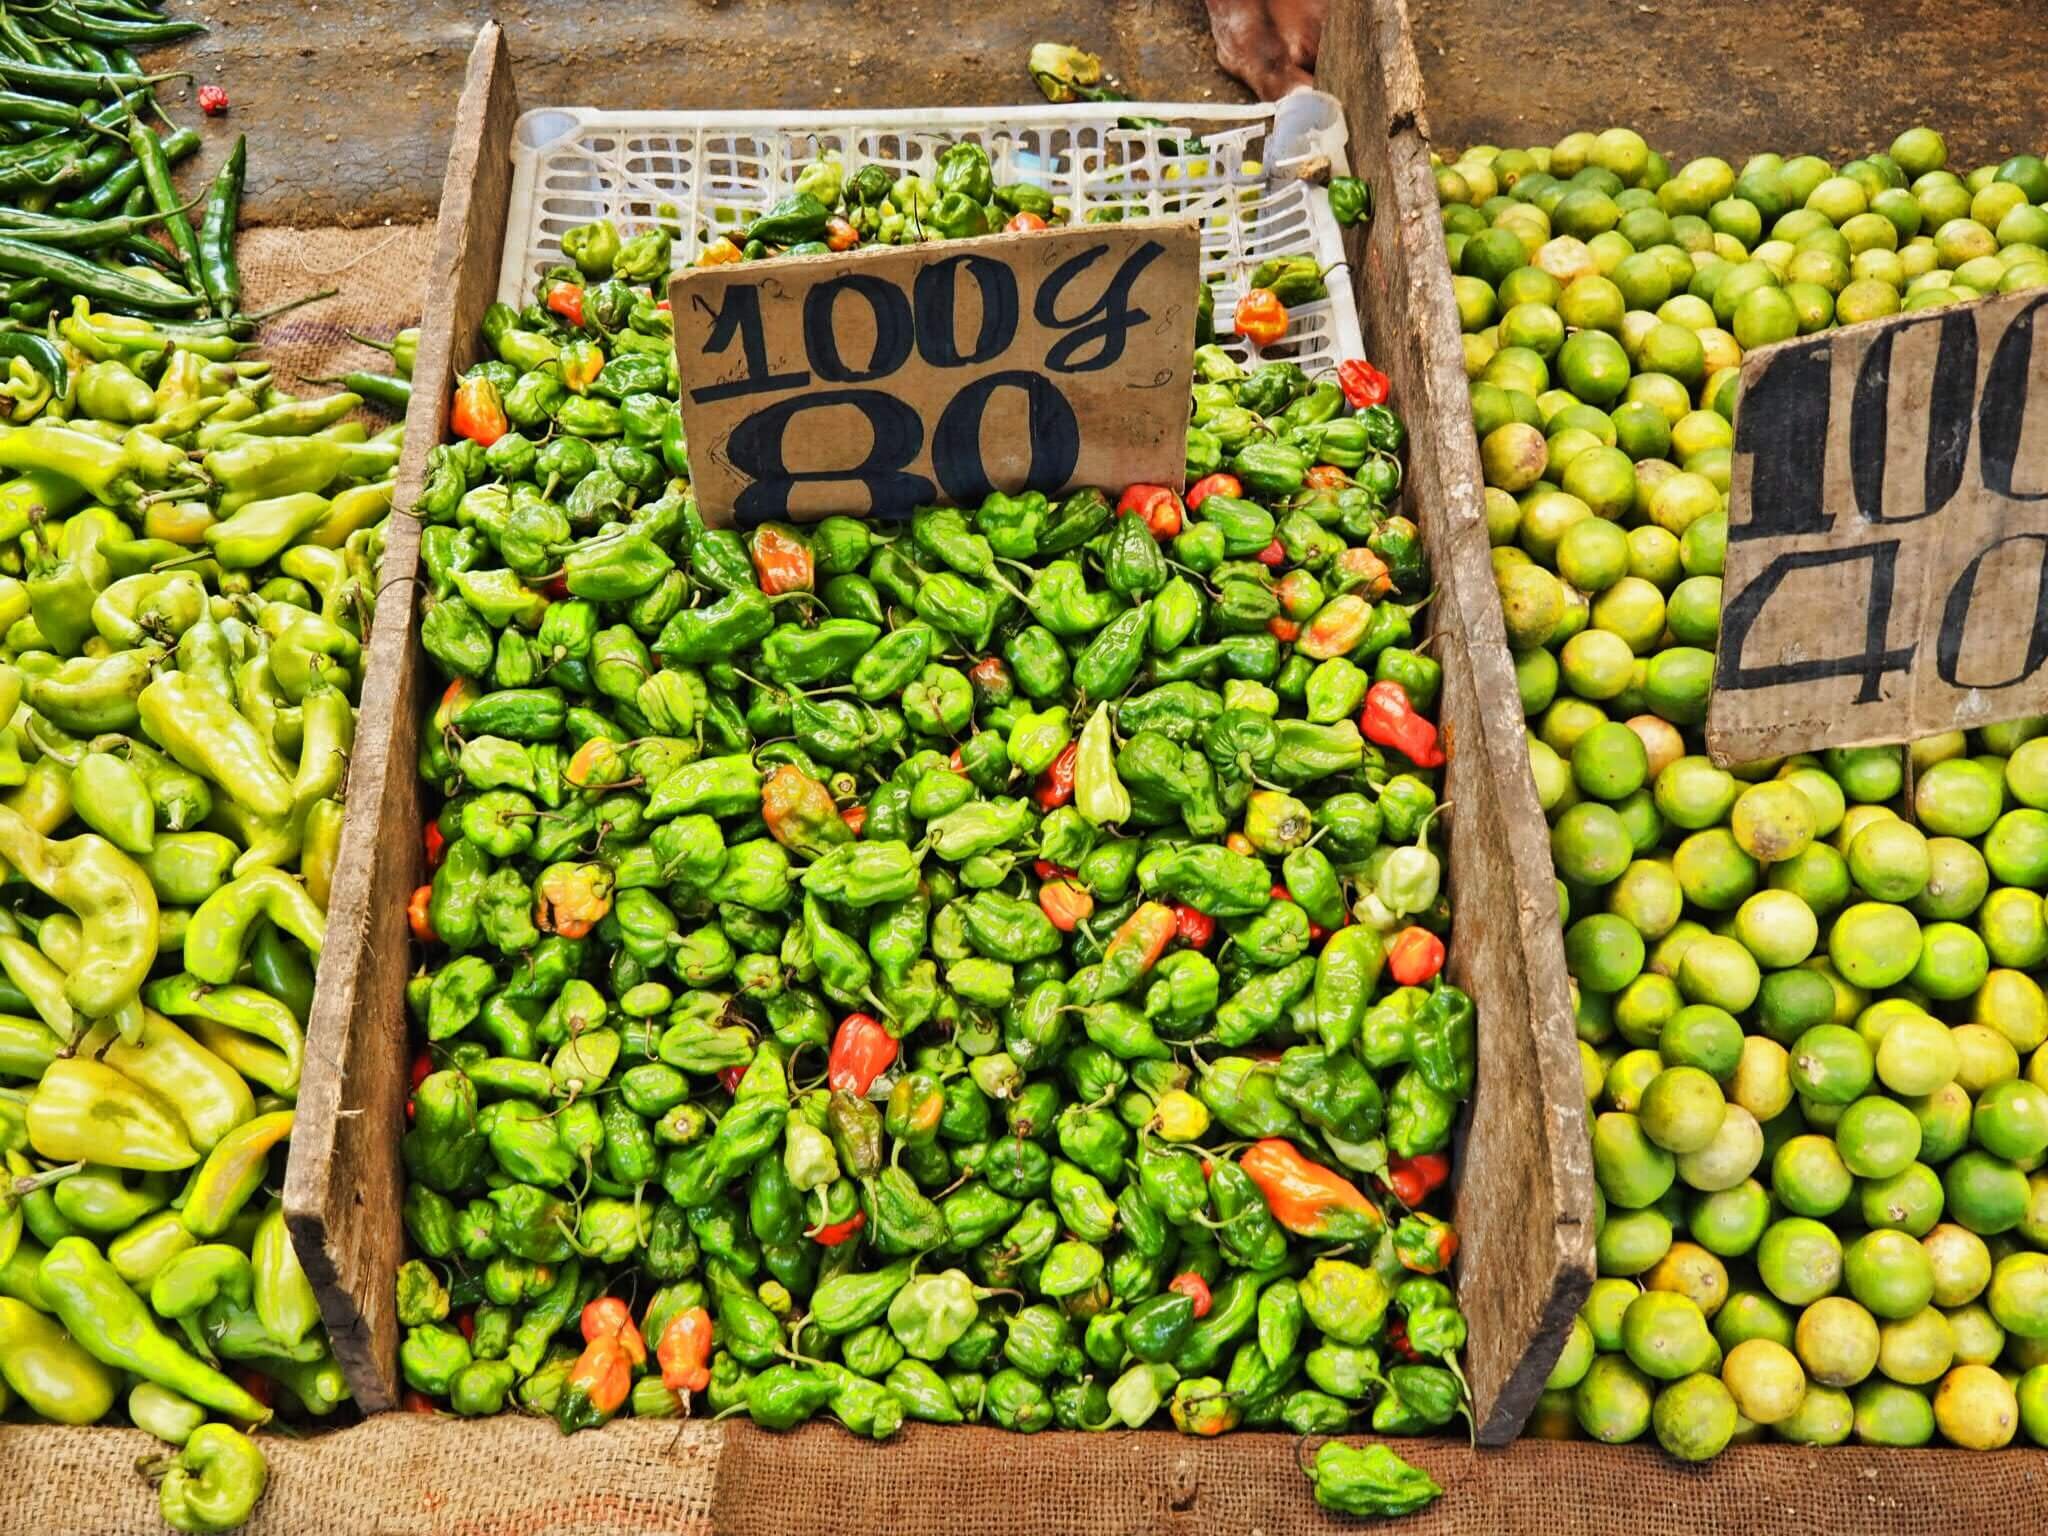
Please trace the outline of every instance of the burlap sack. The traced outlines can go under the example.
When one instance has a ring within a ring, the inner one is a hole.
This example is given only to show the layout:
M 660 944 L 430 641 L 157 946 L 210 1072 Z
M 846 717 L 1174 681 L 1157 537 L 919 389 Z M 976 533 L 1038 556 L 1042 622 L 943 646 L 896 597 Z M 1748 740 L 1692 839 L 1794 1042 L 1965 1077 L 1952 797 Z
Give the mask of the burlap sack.
M 300 1442 L 267 1437 L 271 1486 L 246 1536 L 975 1536 L 1292 1536 L 1368 1528 L 1316 1508 L 1296 1461 L 1312 1448 L 1286 1435 L 1247 1433 L 1197 1441 L 1166 1432 L 1016 1436 L 995 1430 L 912 1425 L 887 1444 L 871 1445 L 826 1424 L 775 1437 L 743 1425 L 623 1423 L 565 1438 L 548 1422 L 513 1418 L 468 1422 L 396 1414 Z M 1705 1467 L 1686 1468 L 1650 1448 L 1526 1441 L 1505 1452 L 1474 1452 L 1456 1441 L 1403 1442 L 1396 1448 L 1446 1486 L 1443 1499 L 1393 1528 L 1407 1536 L 1704 1536 L 1880 1536 L 2028 1536 L 2048 1528 L 2048 1460 L 2041 1453 L 1739 1447 Z M 152 1493 L 132 1464 L 155 1444 L 135 1430 L 0 1428 L 0 1531 L 44 1536 L 163 1536 Z
M 392 373 L 391 359 L 381 352 L 349 340 L 348 332 L 384 337 L 419 320 L 434 233 L 431 222 L 357 229 L 260 227 L 243 231 L 237 244 L 247 310 L 260 311 L 298 296 L 333 287 L 337 296 L 284 314 L 265 326 L 259 338 L 260 354 L 273 360 L 280 385 L 304 394 L 318 391 L 295 383 L 297 378 L 336 375 L 352 368 Z

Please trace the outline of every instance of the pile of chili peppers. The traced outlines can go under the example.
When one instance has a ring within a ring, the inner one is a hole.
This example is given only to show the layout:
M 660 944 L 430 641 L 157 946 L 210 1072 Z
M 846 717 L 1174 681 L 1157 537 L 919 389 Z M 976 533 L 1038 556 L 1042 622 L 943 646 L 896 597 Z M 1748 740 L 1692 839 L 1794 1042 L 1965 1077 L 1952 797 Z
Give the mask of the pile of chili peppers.
M 0 334 L 0 719 L 0 933 L 0 1412 L 68 1424 L 125 1421 L 166 1441 L 166 1455 L 145 1462 L 166 1521 L 178 1531 L 223 1531 L 248 1516 L 266 1482 L 250 1427 L 333 1416 L 348 1398 L 278 1200 L 339 837 L 358 686 L 402 427 L 374 435 L 354 418 L 362 393 L 295 399 L 251 353 L 232 252 L 244 152 L 237 144 L 208 197 L 200 231 L 185 225 L 162 168 L 193 135 L 163 138 L 141 122 L 151 80 L 124 50 L 196 29 L 134 16 L 139 6 L 57 3 L 0 17 L 0 192 L 24 205 L 0 210 L 0 271 L 15 273 Z M 166 245 L 141 236 L 161 218 Z
M 846 517 L 739 532 L 705 527 L 691 497 L 659 263 L 619 271 L 606 230 L 578 230 L 526 308 L 494 307 L 421 499 L 425 648 L 446 679 L 423 730 L 419 770 L 441 799 L 411 914 L 422 963 L 407 992 L 417 1041 L 404 1217 L 416 1255 L 397 1277 L 403 1371 L 417 1407 L 483 1415 L 514 1405 L 574 1430 L 618 1415 L 742 1414 L 777 1429 L 823 1414 L 879 1439 L 908 1419 L 1044 1428 L 1284 1426 L 1300 1433 L 1432 1431 L 1465 1409 L 1446 1197 L 1451 1126 L 1475 1072 L 1473 1004 L 1440 976 L 1447 911 L 1436 852 L 1439 667 L 1413 633 L 1430 585 L 1415 524 L 1394 511 L 1404 430 L 1364 363 L 1321 381 L 1282 361 L 1245 371 L 1214 345 L 1198 350 L 1185 496 L 1160 486 L 990 497 L 884 526 Z

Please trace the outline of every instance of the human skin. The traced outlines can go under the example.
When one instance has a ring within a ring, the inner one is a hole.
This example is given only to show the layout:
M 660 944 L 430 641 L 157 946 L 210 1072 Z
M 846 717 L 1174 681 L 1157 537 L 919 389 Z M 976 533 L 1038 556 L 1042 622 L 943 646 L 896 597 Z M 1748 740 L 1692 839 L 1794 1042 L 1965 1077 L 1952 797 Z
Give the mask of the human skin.
M 1223 68 L 1251 88 L 1261 99 L 1273 100 L 1293 90 L 1311 86 L 1318 44 L 1330 0 L 1207 0 L 1218 60 Z

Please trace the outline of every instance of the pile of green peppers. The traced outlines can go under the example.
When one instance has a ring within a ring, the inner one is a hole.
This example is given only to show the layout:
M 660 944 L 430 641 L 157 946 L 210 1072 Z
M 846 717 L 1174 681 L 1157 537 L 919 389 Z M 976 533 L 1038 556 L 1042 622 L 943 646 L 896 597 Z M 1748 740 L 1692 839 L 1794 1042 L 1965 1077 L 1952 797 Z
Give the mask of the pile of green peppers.
M 0 1395 L 0 1408 L 67 1425 L 124 1419 L 175 1448 L 153 1471 L 164 1516 L 179 1531 L 224 1529 L 246 1515 L 264 1486 L 263 1456 L 241 1431 L 279 1416 L 327 1418 L 349 1397 L 278 1203 L 339 836 L 358 686 L 402 429 L 372 435 L 351 418 L 358 396 L 293 399 L 229 336 L 200 337 L 92 310 L 83 298 L 54 331 L 55 387 L 33 423 L 0 431 L 0 861 Z
M 556 268 L 532 304 L 485 319 L 487 354 L 457 387 L 491 381 L 508 421 L 434 448 L 422 497 L 423 645 L 446 681 L 422 728 L 419 773 L 438 799 L 411 913 L 421 961 L 407 992 L 416 1043 L 403 1216 L 415 1254 L 397 1279 L 407 1386 L 459 1415 L 519 1408 L 576 1429 L 612 1416 L 737 1412 L 777 1429 L 823 1414 L 878 1439 L 908 1419 L 1043 1428 L 1284 1426 L 1298 1433 L 1428 1433 L 1466 1411 L 1444 1184 L 1453 1122 L 1474 1081 L 1473 1005 L 1437 974 L 1449 914 L 1431 841 L 1442 758 L 1430 720 L 1442 674 L 1412 631 L 1430 582 L 1415 524 L 1397 513 L 1401 422 L 1284 362 L 1245 371 L 1214 347 L 1198 353 L 1185 499 L 1162 487 L 1003 495 L 885 525 L 844 517 L 740 531 L 705 526 L 690 492 L 658 272 L 627 280 Z M 667 1356 L 701 1313 L 713 1335 L 701 1378 Z M 622 1357 L 619 1302 L 640 1319 Z

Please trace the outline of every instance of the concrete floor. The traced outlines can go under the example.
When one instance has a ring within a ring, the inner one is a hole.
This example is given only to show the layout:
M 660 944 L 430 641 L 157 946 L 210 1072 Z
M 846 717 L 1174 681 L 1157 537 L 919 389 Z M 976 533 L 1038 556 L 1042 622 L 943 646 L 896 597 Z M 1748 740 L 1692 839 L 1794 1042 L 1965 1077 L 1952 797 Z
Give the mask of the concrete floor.
M 883 5 L 827 0 L 505 0 L 501 6 L 446 0 L 341 5 L 337 0 L 172 0 L 168 10 L 203 16 L 214 29 L 178 57 L 199 79 L 228 86 L 235 111 L 206 125 L 210 139 L 251 134 L 249 217 L 258 222 L 367 224 L 425 218 L 437 200 L 455 97 L 475 27 L 494 10 L 507 29 L 524 103 L 697 108 L 978 104 L 1036 99 L 1023 65 L 1030 43 L 1050 37 L 1096 49 L 1133 94 L 1158 99 L 1244 99 L 1212 59 L 1203 0 L 1032 0 L 1032 4 L 899 0 Z M 2022 147 L 2048 148 L 2047 2 L 2036 0 L 1410 0 L 1438 143 L 1551 141 L 1569 129 L 1630 123 L 1675 156 L 1782 148 L 1843 156 L 1885 144 L 1898 129 L 1920 119 L 1943 126 L 1956 159 L 1971 163 Z

